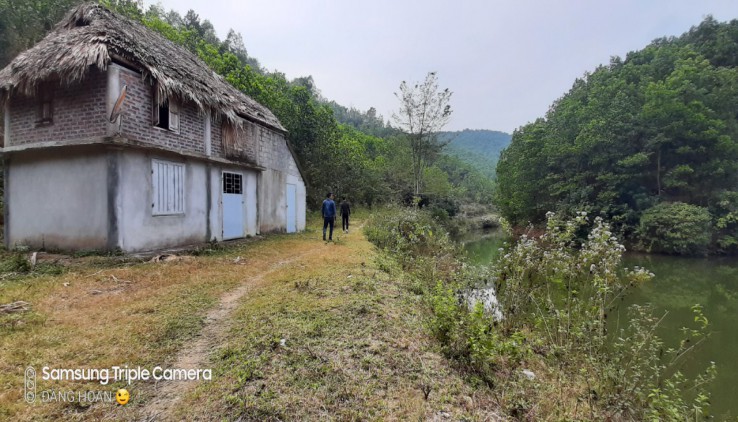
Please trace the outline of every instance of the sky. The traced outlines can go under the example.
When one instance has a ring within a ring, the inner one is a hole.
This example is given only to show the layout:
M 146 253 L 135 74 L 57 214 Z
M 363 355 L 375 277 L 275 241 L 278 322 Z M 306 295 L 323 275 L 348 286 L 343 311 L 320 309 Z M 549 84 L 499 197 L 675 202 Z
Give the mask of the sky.
M 657 37 L 681 35 L 710 15 L 719 21 L 738 19 L 738 0 L 455 0 L 373 0 L 369 1 L 327 0 L 144 0 L 145 6 L 159 2 L 167 11 L 173 9 L 184 15 L 190 9 L 213 24 L 219 37 L 223 39 L 231 28 L 241 33 L 249 55 L 258 59 L 263 67 L 284 73 L 288 79 L 311 75 L 322 95 L 343 105 L 365 111 L 374 106 L 386 120 L 400 107 L 395 95 L 401 82 L 421 82 L 429 71 L 437 72 L 440 87 L 451 89 L 452 117 L 445 130 L 487 129 L 511 132 L 515 129 L 544 115 L 552 103 L 568 91 L 575 80 L 616 56 L 624 57 L 628 52 L 642 49 Z

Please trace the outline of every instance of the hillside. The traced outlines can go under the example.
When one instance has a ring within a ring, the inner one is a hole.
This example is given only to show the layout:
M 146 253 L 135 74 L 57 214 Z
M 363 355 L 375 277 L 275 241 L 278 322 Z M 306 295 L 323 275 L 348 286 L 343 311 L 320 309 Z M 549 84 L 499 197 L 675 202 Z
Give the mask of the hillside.
M 495 179 L 495 170 L 501 151 L 508 146 L 511 140 L 511 135 L 503 132 L 488 130 L 474 130 L 466 129 L 462 131 L 448 132 L 441 132 L 439 140 L 451 142 L 447 145 L 445 150 L 447 154 L 457 157 L 473 166 L 489 178 Z
M 709 250 L 724 253 L 738 253 L 738 122 L 736 115 L 738 107 L 738 19 L 722 24 L 710 17 L 681 36 L 656 40 L 642 50 L 629 53 L 624 59 L 618 57 L 574 82 L 572 89 L 553 104 L 546 116 L 519 129 L 502 155 L 497 170 L 498 193 L 497 204 L 505 217 L 515 224 L 543 222 L 548 211 L 570 214 L 582 211 L 614 221 L 615 230 L 642 250 L 678 254 L 702 254 Z

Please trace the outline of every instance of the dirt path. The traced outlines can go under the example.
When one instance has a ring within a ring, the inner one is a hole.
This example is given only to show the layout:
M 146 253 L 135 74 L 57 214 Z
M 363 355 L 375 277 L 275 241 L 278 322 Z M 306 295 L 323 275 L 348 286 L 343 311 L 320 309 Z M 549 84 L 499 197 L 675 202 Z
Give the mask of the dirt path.
M 251 291 L 264 283 L 268 276 L 288 266 L 293 265 L 310 255 L 320 251 L 321 247 L 314 247 L 288 259 L 277 262 L 271 265 L 268 270 L 247 278 L 237 287 L 229 291 L 220 298 L 219 304 L 210 311 L 205 318 L 204 326 L 198 338 L 179 352 L 171 367 L 175 368 L 190 369 L 204 368 L 208 367 L 209 354 L 222 343 L 231 325 L 229 317 L 239 304 L 240 299 Z M 154 386 L 154 398 L 138 411 L 145 420 L 166 420 L 185 394 L 194 387 L 194 383 L 182 382 L 163 382 Z

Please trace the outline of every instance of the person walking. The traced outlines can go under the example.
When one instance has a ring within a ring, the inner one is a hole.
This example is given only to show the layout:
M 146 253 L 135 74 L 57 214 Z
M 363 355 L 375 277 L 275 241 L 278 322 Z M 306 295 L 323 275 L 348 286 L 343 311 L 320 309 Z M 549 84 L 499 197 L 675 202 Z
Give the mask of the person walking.
M 323 236 L 323 240 L 326 241 L 326 231 L 329 225 L 330 226 L 329 239 L 327 240 L 332 241 L 332 237 L 336 215 L 336 206 L 333 200 L 333 194 L 329 192 L 326 198 L 323 202 L 322 207 L 322 214 L 324 219 Z
M 342 219 L 342 228 L 345 234 L 349 232 L 349 218 L 351 210 L 350 209 L 350 202 L 344 196 L 340 205 L 340 212 Z

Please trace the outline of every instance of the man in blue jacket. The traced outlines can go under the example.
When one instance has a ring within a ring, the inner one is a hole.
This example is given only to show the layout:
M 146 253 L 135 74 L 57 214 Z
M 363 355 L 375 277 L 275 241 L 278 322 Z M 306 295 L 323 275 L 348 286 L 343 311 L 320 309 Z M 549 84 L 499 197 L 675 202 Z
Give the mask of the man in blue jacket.
M 322 207 L 322 214 L 324 219 L 323 236 L 323 240 L 326 241 L 326 230 L 328 226 L 330 226 L 329 241 L 332 241 L 332 236 L 336 214 L 336 207 L 335 203 L 333 199 L 333 193 L 329 192 L 326 198 L 323 202 Z

